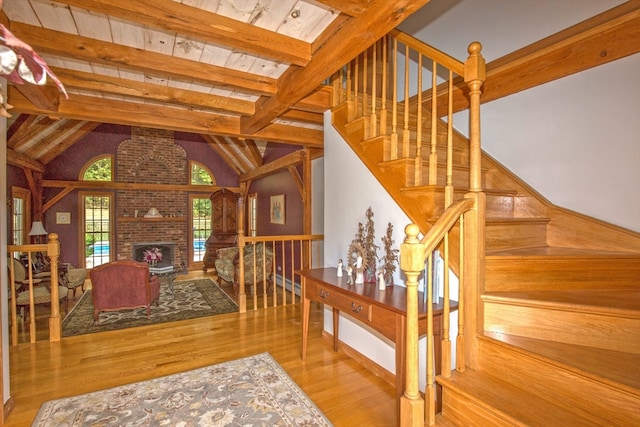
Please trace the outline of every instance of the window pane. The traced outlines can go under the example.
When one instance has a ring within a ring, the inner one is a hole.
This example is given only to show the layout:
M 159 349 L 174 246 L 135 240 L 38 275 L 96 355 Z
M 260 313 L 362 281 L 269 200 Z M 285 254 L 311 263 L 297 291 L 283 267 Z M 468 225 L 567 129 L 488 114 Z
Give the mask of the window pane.
M 24 227 L 25 221 L 24 217 L 25 213 L 25 207 L 24 200 L 20 198 L 13 198 L 13 222 L 12 245 L 21 245 L 25 243 L 23 237 L 25 234 Z
M 213 180 L 209 172 L 201 165 L 196 162 L 191 162 L 191 185 L 213 185 Z
M 96 161 L 88 167 L 87 167 L 83 176 L 83 180 L 90 181 L 112 181 L 112 172 L 111 157 L 106 157 Z
M 110 239 L 110 197 L 106 196 L 85 196 L 84 201 L 84 215 L 85 219 L 84 223 L 85 251 L 86 260 L 85 267 L 90 268 L 106 263 L 110 261 L 111 244 Z
M 192 261 L 199 262 L 203 259 L 205 251 L 205 244 L 207 239 L 211 233 L 211 201 L 207 198 L 192 198 L 192 218 L 193 242 Z

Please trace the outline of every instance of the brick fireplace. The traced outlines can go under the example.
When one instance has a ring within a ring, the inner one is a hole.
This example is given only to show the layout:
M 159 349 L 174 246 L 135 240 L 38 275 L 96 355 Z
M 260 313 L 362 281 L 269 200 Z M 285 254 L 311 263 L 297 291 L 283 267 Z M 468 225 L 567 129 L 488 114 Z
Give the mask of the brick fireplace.
M 118 147 L 115 161 L 116 181 L 121 183 L 142 184 L 139 188 L 134 185 L 127 189 L 116 191 L 116 246 L 118 259 L 135 259 L 136 245 L 158 242 L 172 245 L 171 254 L 173 264 L 180 264 L 188 261 L 180 255 L 187 253 L 188 224 L 188 193 L 169 187 L 174 184 L 188 184 L 188 162 L 185 150 L 174 142 L 174 135 L 172 131 L 131 127 L 131 139 L 122 142 Z M 163 217 L 147 218 L 143 216 L 152 208 L 156 208 Z M 148 184 L 152 184 L 155 188 L 149 189 Z

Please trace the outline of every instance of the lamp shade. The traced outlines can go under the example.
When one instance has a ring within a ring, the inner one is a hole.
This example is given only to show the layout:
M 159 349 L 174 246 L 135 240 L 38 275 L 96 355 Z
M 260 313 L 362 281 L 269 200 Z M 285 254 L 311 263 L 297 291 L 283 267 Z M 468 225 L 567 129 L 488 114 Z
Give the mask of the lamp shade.
M 44 227 L 41 221 L 35 221 L 32 223 L 32 227 L 29 233 L 29 236 L 34 236 L 47 235 L 47 232 Z

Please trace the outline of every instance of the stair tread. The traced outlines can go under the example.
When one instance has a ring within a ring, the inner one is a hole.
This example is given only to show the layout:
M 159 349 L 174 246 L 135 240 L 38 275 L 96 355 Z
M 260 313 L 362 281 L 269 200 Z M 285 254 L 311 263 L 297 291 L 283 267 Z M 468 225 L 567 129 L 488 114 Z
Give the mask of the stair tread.
M 487 292 L 483 294 L 483 300 L 498 300 L 537 305 L 547 305 L 562 304 L 565 309 L 574 309 L 578 311 L 586 311 L 593 312 L 598 311 L 615 312 L 635 318 L 640 318 L 640 288 L 636 289 L 582 289 L 550 290 Z
M 438 376 L 438 382 L 445 387 L 445 396 L 449 386 L 470 397 L 480 404 L 492 408 L 492 412 L 501 413 L 518 421 L 518 425 L 537 426 L 564 425 L 579 425 L 583 426 L 602 425 L 596 421 L 584 417 L 576 413 L 498 378 L 485 372 L 467 369 L 464 373 L 453 372 L 449 379 Z M 446 407 L 444 414 L 446 418 Z
M 620 387 L 640 397 L 640 354 L 636 354 L 605 349 L 577 345 L 500 333 L 484 331 L 484 336 L 494 340 L 514 346 L 527 352 L 549 359 L 549 363 L 557 362 L 573 372 L 577 373 L 616 387 Z
M 591 249 L 561 247 L 545 246 L 537 247 L 513 249 L 502 249 L 487 251 L 487 256 L 498 257 L 550 257 L 557 256 L 581 258 L 590 257 L 594 258 L 598 257 L 613 257 L 636 258 L 640 258 L 640 253 L 613 251 L 607 251 Z

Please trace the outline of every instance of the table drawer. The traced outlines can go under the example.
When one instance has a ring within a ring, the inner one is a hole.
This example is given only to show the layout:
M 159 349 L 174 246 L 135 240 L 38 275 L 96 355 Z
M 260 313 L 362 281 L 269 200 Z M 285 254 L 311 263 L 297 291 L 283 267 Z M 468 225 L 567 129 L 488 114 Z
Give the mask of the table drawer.
M 315 285 L 307 289 L 307 294 L 310 299 L 324 303 L 344 312 L 349 315 L 358 319 L 370 322 L 372 319 L 372 305 L 360 299 L 341 294 L 330 288 L 314 284 Z

